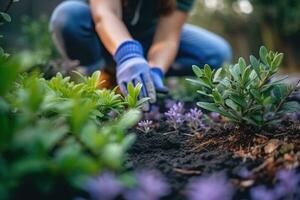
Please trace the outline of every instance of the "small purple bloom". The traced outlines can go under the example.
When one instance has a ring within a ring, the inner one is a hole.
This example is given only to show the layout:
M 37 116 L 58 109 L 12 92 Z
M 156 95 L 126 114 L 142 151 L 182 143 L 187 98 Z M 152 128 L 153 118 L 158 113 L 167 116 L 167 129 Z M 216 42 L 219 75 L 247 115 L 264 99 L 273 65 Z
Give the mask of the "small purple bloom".
M 220 114 L 215 112 L 211 112 L 209 115 L 210 117 L 213 121 L 214 122 L 216 123 L 221 122 L 222 119 Z
M 158 200 L 162 197 L 167 195 L 170 191 L 168 184 L 165 182 L 161 175 L 161 174 L 156 171 L 142 171 L 136 174 L 137 180 L 137 187 L 127 191 L 125 194 L 125 199 L 128 200 Z
M 252 176 L 253 176 L 252 172 L 250 171 L 245 167 L 241 168 L 238 172 L 238 175 L 242 178 L 247 179 L 251 177 Z
M 278 182 L 275 187 L 276 194 L 281 197 L 287 196 L 288 195 L 292 195 L 300 191 L 299 190 L 300 177 L 296 172 L 295 170 L 281 170 L 276 173 L 276 177 L 278 181 Z
M 114 199 L 121 194 L 124 188 L 121 184 L 117 179 L 115 175 L 109 172 L 104 172 L 106 173 L 102 173 L 99 177 L 89 179 L 86 186 L 87 193 L 88 191 L 90 195 L 93 200 L 112 200 Z
M 172 108 L 176 103 L 176 101 L 171 99 L 166 99 L 165 102 L 165 107 L 168 109 Z
M 137 129 L 141 131 L 146 134 L 151 132 L 153 129 L 153 121 L 149 120 L 144 120 L 146 121 L 140 121 L 138 124 L 138 125 Z
M 185 119 L 187 123 L 188 127 L 189 127 L 194 131 L 201 129 L 205 127 L 203 123 L 202 116 L 203 118 L 203 114 L 202 111 L 196 108 L 193 108 L 192 110 L 191 108 L 189 112 L 185 114 Z
M 188 184 L 187 189 L 187 195 L 189 200 L 228 200 L 232 199 L 234 190 L 232 185 L 228 182 L 227 178 L 223 173 L 219 173 L 209 176 L 205 177 L 201 177 L 195 180 Z
M 166 112 L 165 111 L 165 115 L 167 119 L 167 123 L 176 130 L 184 123 L 185 119 L 185 117 L 183 113 L 184 111 L 183 104 L 180 102 L 175 104 Z
M 278 199 L 274 191 L 270 189 L 268 189 L 264 186 L 259 186 L 252 188 L 250 192 L 252 200 L 276 200 Z

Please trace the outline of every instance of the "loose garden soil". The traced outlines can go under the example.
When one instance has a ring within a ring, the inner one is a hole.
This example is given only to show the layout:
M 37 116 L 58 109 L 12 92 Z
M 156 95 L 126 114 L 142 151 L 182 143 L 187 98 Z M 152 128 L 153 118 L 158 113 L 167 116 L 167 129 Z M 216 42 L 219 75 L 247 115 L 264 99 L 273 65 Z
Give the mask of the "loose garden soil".
M 293 119 L 288 117 L 281 123 L 262 131 L 241 130 L 234 126 L 224 120 L 217 123 L 210 124 L 206 130 L 202 130 L 196 133 L 191 133 L 189 129 L 183 126 L 178 132 L 171 131 L 163 119 L 157 123 L 155 131 L 145 134 L 141 132 L 137 132 L 137 141 L 131 149 L 129 153 L 129 158 L 126 165 L 136 170 L 143 169 L 157 169 L 164 175 L 171 186 L 172 193 L 164 199 L 177 200 L 185 199 L 185 187 L 189 181 L 196 177 L 217 172 L 226 172 L 231 182 L 236 186 L 237 190 L 234 199 L 249 199 L 249 189 L 254 186 L 260 184 L 265 184 L 270 185 L 274 180 L 274 173 L 279 169 L 284 167 L 299 166 L 300 156 L 300 126 L 299 116 Z M 250 174 L 246 177 L 242 173 L 249 170 Z

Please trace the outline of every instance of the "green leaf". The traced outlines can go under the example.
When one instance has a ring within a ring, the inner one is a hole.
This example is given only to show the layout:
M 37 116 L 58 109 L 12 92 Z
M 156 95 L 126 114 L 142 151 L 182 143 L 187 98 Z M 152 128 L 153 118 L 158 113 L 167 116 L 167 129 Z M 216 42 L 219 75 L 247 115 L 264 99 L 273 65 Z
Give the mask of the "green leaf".
M 249 67 L 246 67 L 242 75 L 242 85 L 246 87 L 247 85 L 246 84 L 250 81 L 249 78 L 250 80 L 251 66 L 247 66 Z
M 243 73 L 246 68 L 246 63 L 245 59 L 241 57 L 240 59 L 239 57 L 239 66 L 241 70 L 241 73 Z
M 242 108 L 247 106 L 247 104 L 245 100 L 243 95 L 242 95 L 231 93 L 229 97 L 230 99 L 234 101 L 237 105 L 241 106 Z
M 250 92 L 252 95 L 256 100 L 260 100 L 261 98 L 261 92 L 260 94 L 259 90 L 255 89 L 250 89 Z
M 127 87 L 128 93 L 134 100 L 136 97 L 135 89 L 134 88 L 133 83 L 129 82 L 131 83 L 128 83 Z
M 284 55 L 283 53 L 280 53 L 276 55 L 271 64 L 272 70 L 277 70 L 280 65 L 281 65 Z
M 240 76 L 241 72 L 238 64 L 236 64 L 231 66 L 230 65 L 229 70 L 235 81 L 239 82 L 240 80 Z
M 212 76 L 212 70 L 210 66 L 206 64 L 204 66 L 204 70 L 203 70 L 206 77 L 210 80 L 211 80 Z
M 299 102 L 295 101 L 291 101 L 284 103 L 284 104 L 281 109 L 280 111 L 285 113 L 289 113 L 300 112 L 300 106 Z
M 218 90 L 214 89 L 212 92 L 212 95 L 216 104 L 217 103 L 223 104 L 223 102 L 224 102 L 220 93 Z
M 6 14 L 8 13 L 0 12 L 0 17 L 1 15 L 3 19 L 8 22 L 11 22 L 11 18 L 10 15 Z
M 258 60 L 256 59 L 257 58 L 251 55 L 250 57 L 250 61 L 251 65 L 255 71 L 260 80 L 262 80 L 261 76 L 260 75 L 260 64 Z
M 196 79 L 188 79 L 190 78 L 186 79 L 188 81 L 199 85 L 207 88 L 211 88 L 211 86 L 203 81 L 202 79 L 194 80 Z
M 202 102 L 198 102 L 197 105 L 202 108 L 212 112 L 216 112 L 222 115 L 223 116 L 227 117 L 232 120 L 237 121 L 238 121 L 237 117 L 233 116 L 232 114 L 225 111 L 219 108 L 217 104 L 213 103 Z
M 202 71 L 198 66 L 194 65 L 193 64 L 192 69 L 193 71 L 198 78 L 202 77 L 203 76 L 203 72 Z
M 268 65 L 267 57 L 268 55 L 268 49 L 267 51 L 266 47 L 262 46 L 259 51 L 260 58 L 264 64 Z

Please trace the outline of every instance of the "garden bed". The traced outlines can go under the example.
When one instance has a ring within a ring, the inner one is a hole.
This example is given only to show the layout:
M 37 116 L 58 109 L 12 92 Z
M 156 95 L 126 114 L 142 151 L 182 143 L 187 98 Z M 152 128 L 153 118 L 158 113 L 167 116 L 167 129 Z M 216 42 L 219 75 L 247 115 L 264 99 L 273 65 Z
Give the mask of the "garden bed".
M 186 187 L 188 183 L 196 177 L 222 172 L 226 174 L 230 181 L 234 186 L 237 192 L 235 192 L 234 199 L 250 199 L 250 189 L 261 184 L 271 186 L 274 182 L 274 175 L 279 169 L 298 166 L 300 159 L 300 126 L 299 115 L 294 114 L 286 117 L 281 123 L 257 132 L 249 130 L 241 130 L 223 119 L 209 122 L 210 124 L 200 131 L 191 133 L 190 129 L 185 125 L 181 126 L 177 132 L 170 129 L 164 117 L 155 123 L 153 131 L 146 134 L 140 131 L 137 132 L 137 140 L 129 153 L 129 158 L 126 165 L 136 170 L 145 169 L 155 169 L 160 171 L 170 185 L 172 191 L 170 195 L 164 198 L 175 200 L 186 199 Z M 192 104 L 186 104 L 189 108 Z M 161 106 L 160 110 L 166 110 Z

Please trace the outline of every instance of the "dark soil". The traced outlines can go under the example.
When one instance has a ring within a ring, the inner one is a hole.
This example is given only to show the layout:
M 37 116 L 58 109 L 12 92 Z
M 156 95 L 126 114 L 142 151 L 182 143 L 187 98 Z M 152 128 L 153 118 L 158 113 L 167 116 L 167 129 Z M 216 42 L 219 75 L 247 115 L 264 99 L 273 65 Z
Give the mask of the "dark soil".
M 186 185 L 192 178 L 206 174 L 210 174 L 221 171 L 226 172 L 231 181 L 238 189 L 234 199 L 249 199 L 248 192 L 250 187 L 259 184 L 271 184 L 274 173 L 277 169 L 289 165 L 294 165 L 300 161 L 300 129 L 300 124 L 286 120 L 275 128 L 270 127 L 267 131 L 261 131 L 258 133 L 246 133 L 225 122 L 211 124 L 209 129 L 196 133 L 191 134 L 185 126 L 178 132 L 172 132 L 168 127 L 163 120 L 158 123 L 155 132 L 147 134 L 138 132 L 136 143 L 130 151 L 127 166 L 136 170 L 141 169 L 157 169 L 165 176 L 172 189 L 172 193 L 164 199 L 177 200 L 184 199 L 184 189 Z M 253 175 L 250 179 L 244 179 L 238 175 L 245 168 L 251 171 Z M 269 148 L 271 145 L 271 151 L 274 140 L 276 143 L 276 147 L 271 153 Z

